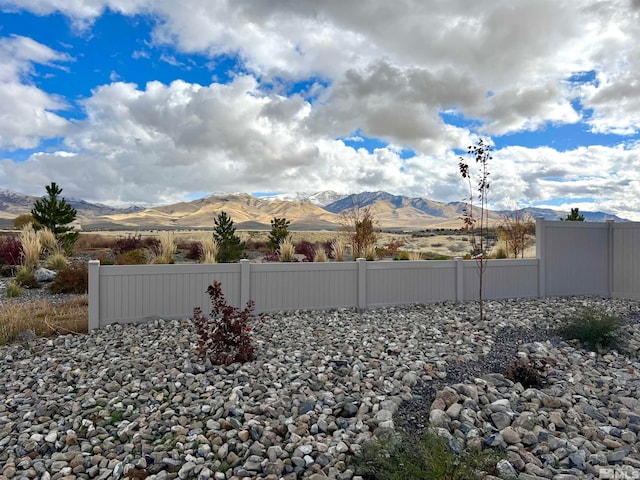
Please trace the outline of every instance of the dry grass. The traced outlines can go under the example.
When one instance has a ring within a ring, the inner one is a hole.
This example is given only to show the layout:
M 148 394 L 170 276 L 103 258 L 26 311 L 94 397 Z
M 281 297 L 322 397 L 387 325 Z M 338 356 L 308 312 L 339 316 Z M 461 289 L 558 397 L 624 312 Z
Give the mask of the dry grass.
M 332 241 L 331 245 L 333 254 L 333 256 L 337 262 L 343 262 L 345 258 L 345 251 L 346 247 L 344 242 L 341 238 L 337 238 Z
M 102 249 L 112 249 L 115 245 L 115 236 L 108 236 L 100 234 L 88 233 L 81 233 L 77 241 L 74 245 L 74 250 L 79 251 Z
M 4 302 L 0 311 L 0 345 L 13 341 L 19 333 L 30 330 L 38 336 L 47 336 L 74 333 L 86 333 L 88 329 L 88 297 L 84 295 L 60 304 L 53 304 L 46 300 L 28 303 L 22 303 L 11 301 Z
M 316 247 L 314 254 L 314 262 L 326 262 L 328 261 L 328 257 L 324 248 L 321 244 L 320 246 Z
M 166 231 L 164 231 L 159 233 L 160 247 L 160 253 L 154 258 L 152 263 L 161 264 L 171 264 L 175 262 L 176 244 L 175 239 L 173 233 Z
M 217 263 L 218 249 L 218 245 L 215 239 L 211 236 L 208 236 L 199 241 L 202 253 L 201 263 L 210 264 Z
M 40 251 L 42 247 L 39 236 L 35 231 L 32 224 L 27 224 L 21 231 L 19 237 L 22 247 L 23 256 L 22 260 L 22 264 L 27 267 L 33 268 L 37 268 L 39 264 Z
M 281 262 L 293 262 L 295 255 L 295 246 L 291 238 L 291 236 L 287 236 L 280 244 L 279 253 L 279 257 Z
M 37 231 L 37 235 L 41 245 L 43 249 L 47 251 L 47 252 L 51 252 L 55 251 L 58 247 L 58 243 L 55 235 L 50 229 L 45 227 Z

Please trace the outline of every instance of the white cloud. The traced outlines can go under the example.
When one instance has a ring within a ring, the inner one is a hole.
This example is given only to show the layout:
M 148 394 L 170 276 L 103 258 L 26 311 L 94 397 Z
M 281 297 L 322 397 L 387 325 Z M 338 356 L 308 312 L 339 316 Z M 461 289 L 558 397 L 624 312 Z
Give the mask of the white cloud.
M 67 121 L 54 112 L 66 108 L 66 102 L 61 98 L 47 93 L 28 83 L 35 63 L 49 65 L 69 61 L 69 57 L 31 39 L 14 35 L 9 37 L 0 38 L 0 103 L 3 112 L 0 116 L 0 148 L 12 149 L 21 148 L 33 148 L 38 146 L 42 138 L 60 136 L 66 131 Z

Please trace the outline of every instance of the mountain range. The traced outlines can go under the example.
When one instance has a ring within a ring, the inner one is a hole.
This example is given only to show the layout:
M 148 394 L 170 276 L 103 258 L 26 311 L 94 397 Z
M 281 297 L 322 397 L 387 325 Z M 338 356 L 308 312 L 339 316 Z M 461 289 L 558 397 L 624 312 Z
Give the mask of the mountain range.
M 177 228 L 211 228 L 215 217 L 224 210 L 233 220 L 238 229 L 269 229 L 272 217 L 285 218 L 290 221 L 292 230 L 332 230 L 340 226 L 344 213 L 356 206 L 369 209 L 381 229 L 417 230 L 431 228 L 460 228 L 464 202 L 443 203 L 422 198 L 415 198 L 393 195 L 383 191 L 345 195 L 329 191 L 307 195 L 298 193 L 259 197 L 243 193 L 215 194 L 192 201 L 147 208 L 139 206 L 120 208 L 68 198 L 67 202 L 77 209 L 77 223 L 85 230 L 109 229 L 116 230 Z M 29 212 L 38 197 L 30 196 L 7 190 L 0 190 L 0 226 L 10 228 L 15 217 Z M 555 220 L 566 217 L 567 212 L 535 208 L 527 208 L 523 210 L 533 217 L 541 216 L 548 220 Z M 587 221 L 626 220 L 603 212 L 581 212 Z M 499 222 L 503 215 L 513 213 L 508 211 L 490 211 L 489 216 L 491 222 Z

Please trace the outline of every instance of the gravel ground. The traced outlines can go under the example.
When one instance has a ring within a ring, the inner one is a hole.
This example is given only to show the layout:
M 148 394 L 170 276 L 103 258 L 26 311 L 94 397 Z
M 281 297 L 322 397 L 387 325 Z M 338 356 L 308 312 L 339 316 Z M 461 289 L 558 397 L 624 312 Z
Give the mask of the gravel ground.
M 416 434 L 429 424 L 437 426 L 471 445 L 470 428 L 489 446 L 506 426 L 486 425 L 483 410 L 504 396 L 533 409 L 529 390 L 503 380 L 479 384 L 477 378 L 503 370 L 526 356 L 537 358 L 544 350 L 545 362 L 554 364 L 549 379 L 559 378 L 592 357 L 559 340 L 551 332 L 563 319 L 588 305 L 634 320 L 640 307 L 637 302 L 592 298 L 486 301 L 486 321 L 478 323 L 476 303 L 445 303 L 364 311 L 292 312 L 265 316 L 253 325 L 257 358 L 251 362 L 223 367 L 209 365 L 199 359 L 194 348 L 197 339 L 191 320 L 155 321 L 141 325 L 114 325 L 88 335 L 39 339 L 0 347 L 0 369 L 6 386 L 0 394 L 0 478 L 150 478 L 155 479 L 178 478 L 285 478 L 358 478 L 349 462 L 376 433 L 400 428 Z M 511 458 L 503 478 L 557 478 L 552 475 L 596 475 L 586 467 L 582 471 L 567 463 L 565 474 L 550 470 L 565 464 L 547 466 L 538 454 L 540 477 L 526 469 L 532 463 Z M 467 425 L 463 409 L 473 409 L 474 400 L 462 399 L 471 389 L 465 383 L 488 389 L 487 394 L 476 398 L 476 424 Z M 633 365 L 636 360 L 617 355 L 602 368 L 615 372 Z M 447 400 L 446 417 L 437 417 L 444 390 L 458 384 L 457 398 Z M 531 444 L 505 442 L 495 447 L 514 450 L 524 459 Z M 637 324 L 631 321 L 623 328 L 634 346 L 638 340 Z M 635 438 L 627 434 L 625 458 L 634 459 Z M 525 411 L 524 405 L 509 418 L 514 421 Z M 547 438 L 538 430 L 535 447 Z M 602 378 L 604 371 L 594 368 L 593 377 Z M 543 418 L 542 402 L 534 414 Z M 608 415 L 600 423 L 612 426 Z

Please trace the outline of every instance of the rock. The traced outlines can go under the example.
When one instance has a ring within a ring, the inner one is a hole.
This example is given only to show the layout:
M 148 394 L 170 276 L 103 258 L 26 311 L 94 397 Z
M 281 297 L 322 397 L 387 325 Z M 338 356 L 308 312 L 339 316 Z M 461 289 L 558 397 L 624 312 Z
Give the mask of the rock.
M 35 280 L 40 283 L 46 283 L 53 282 L 56 276 L 56 272 L 42 267 L 40 267 L 35 270 L 34 275 Z

